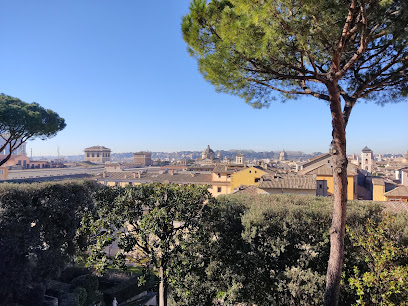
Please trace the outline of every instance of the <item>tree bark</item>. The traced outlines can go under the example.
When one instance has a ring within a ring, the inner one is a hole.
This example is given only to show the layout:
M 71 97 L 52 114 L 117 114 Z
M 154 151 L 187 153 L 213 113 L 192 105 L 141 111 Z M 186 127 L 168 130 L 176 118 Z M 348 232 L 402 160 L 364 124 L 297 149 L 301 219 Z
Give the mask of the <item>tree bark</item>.
M 159 306 L 167 306 L 167 280 L 164 272 L 164 268 L 160 266 L 159 271 L 160 282 L 159 287 Z
M 332 116 L 333 142 L 332 143 L 333 179 L 334 184 L 333 203 L 333 212 L 332 225 L 330 229 L 330 254 L 326 277 L 326 288 L 324 302 L 325 306 L 338 305 L 342 269 L 344 254 L 344 243 L 347 202 L 347 164 L 348 162 L 346 152 L 346 135 L 345 131 L 346 125 L 343 117 L 340 98 L 340 94 L 337 81 L 333 81 L 332 86 L 328 86 L 330 101 L 330 108 Z

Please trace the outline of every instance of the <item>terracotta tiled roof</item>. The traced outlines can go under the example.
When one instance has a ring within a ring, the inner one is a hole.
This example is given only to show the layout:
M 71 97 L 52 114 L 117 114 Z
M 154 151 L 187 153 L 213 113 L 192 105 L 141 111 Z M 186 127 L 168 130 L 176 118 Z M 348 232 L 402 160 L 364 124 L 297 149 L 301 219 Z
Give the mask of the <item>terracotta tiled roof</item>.
M 112 151 L 110 149 L 103 146 L 94 146 L 87 148 L 83 151 L 110 151 L 108 152 Z
M 330 153 L 324 153 L 326 154 L 322 154 L 318 156 L 314 157 L 310 159 L 305 163 L 304 164 L 303 166 L 306 167 L 311 165 L 315 162 L 329 158 L 331 157 Z
M 122 181 L 143 183 L 158 182 L 164 182 L 180 184 L 210 184 L 212 181 L 212 174 L 194 173 L 176 173 L 172 174 L 167 172 L 168 173 L 141 173 L 139 178 L 139 172 L 122 171 L 124 172 L 109 172 L 105 173 L 105 178 L 103 174 L 102 174 L 97 177 L 98 180 L 115 181 Z
M 246 168 L 245 167 L 244 165 L 238 166 L 219 165 L 218 165 L 213 169 L 214 174 L 215 173 L 226 173 L 231 174 L 242 170 Z
M 408 197 L 408 186 L 400 186 L 396 188 L 389 191 L 385 193 L 384 192 L 384 196 L 392 196 L 399 197 L 397 196 L 404 197 Z
M 333 175 L 333 167 L 329 164 L 322 164 L 324 165 L 320 165 L 313 168 L 305 169 L 301 171 L 298 172 L 298 174 L 303 175 L 312 174 L 321 175 L 325 175 L 329 176 Z M 357 175 L 357 166 L 353 164 L 349 163 L 347 169 L 347 174 L 348 176 L 352 176 Z
M 253 195 L 264 194 L 268 194 L 267 192 L 253 185 L 248 185 L 250 186 L 245 185 L 241 185 L 237 190 L 232 193 L 237 194 L 246 194 Z
M 309 175 L 305 176 L 297 175 L 283 175 L 279 176 L 265 175 L 261 177 L 261 181 L 258 186 L 259 188 L 266 189 L 284 188 L 287 189 L 312 189 L 312 190 L 316 189 L 316 178 Z

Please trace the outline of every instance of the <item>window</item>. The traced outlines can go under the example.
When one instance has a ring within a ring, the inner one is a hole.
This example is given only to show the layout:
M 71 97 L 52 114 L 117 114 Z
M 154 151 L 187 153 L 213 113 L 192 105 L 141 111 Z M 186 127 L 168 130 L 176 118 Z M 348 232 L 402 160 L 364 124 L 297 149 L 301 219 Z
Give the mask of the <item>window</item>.
M 90 157 L 90 153 L 87 153 L 87 157 Z
M 99 155 L 101 154 L 97 153 L 97 157 L 101 157 Z
M 252 173 L 251 169 L 249 172 L 250 173 Z
M 92 157 L 94 157 L 94 153 L 92 153 Z
M 129 185 L 132 186 L 133 184 L 133 182 L 129 182 Z
M 0 169 L 0 174 L 4 174 L 2 169 L 1 171 Z
M 219 173 L 217 174 L 218 178 L 221 178 L 221 174 Z
M 231 178 L 231 174 L 227 174 L 227 178 Z
M 322 189 L 323 188 L 322 184 L 319 184 L 319 189 Z
M 217 192 L 221 192 L 222 191 L 222 187 L 217 187 Z
M 255 184 L 256 183 L 260 181 L 260 178 L 255 178 L 254 182 L 255 180 Z

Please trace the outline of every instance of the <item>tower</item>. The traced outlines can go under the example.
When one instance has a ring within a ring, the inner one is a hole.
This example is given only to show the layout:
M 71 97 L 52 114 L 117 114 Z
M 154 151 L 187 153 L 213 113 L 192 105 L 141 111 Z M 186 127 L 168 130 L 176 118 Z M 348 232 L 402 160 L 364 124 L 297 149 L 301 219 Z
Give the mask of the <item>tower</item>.
M 282 161 L 286 161 L 288 156 L 287 155 L 287 154 L 284 149 L 283 149 L 281 153 L 280 154 L 279 160 Z
M 236 164 L 244 164 L 244 155 L 242 154 L 237 154 L 236 157 Z
M 361 165 L 362 169 L 367 171 L 367 172 L 371 173 L 373 169 L 373 151 L 366 146 L 367 147 L 363 148 L 361 156 Z

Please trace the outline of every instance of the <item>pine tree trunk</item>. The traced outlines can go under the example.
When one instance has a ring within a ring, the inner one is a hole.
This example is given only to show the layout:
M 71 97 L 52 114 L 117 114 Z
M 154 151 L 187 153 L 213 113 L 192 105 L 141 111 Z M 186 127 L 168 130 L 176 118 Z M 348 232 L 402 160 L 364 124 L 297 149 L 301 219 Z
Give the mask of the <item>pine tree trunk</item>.
M 164 268 L 162 267 L 160 267 L 159 272 L 160 281 L 159 288 L 159 306 L 167 306 L 167 281 L 166 277 L 164 273 Z
M 342 269 L 344 254 L 344 243 L 347 202 L 347 168 L 346 143 L 345 124 L 342 113 L 340 99 L 340 94 L 337 86 L 337 82 L 333 82 L 333 86 L 329 88 L 330 106 L 332 117 L 333 139 L 332 143 L 333 179 L 334 183 L 333 204 L 333 212 L 332 225 L 330 229 L 330 254 L 327 271 L 326 280 L 326 287 L 324 303 L 325 306 L 338 305 Z

